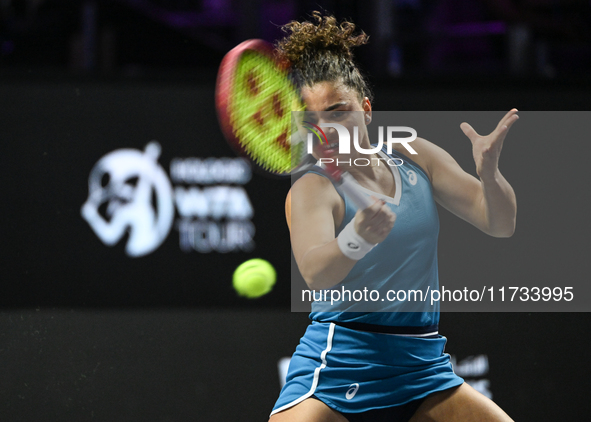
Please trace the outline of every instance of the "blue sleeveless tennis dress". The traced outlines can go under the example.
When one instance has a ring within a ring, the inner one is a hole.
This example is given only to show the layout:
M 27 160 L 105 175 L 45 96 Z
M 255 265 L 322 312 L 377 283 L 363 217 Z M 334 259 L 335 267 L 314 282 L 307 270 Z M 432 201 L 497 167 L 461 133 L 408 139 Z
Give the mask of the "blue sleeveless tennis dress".
M 394 150 L 389 156 L 384 147 L 380 154 L 384 159 L 399 165 L 391 167 L 396 183 L 395 198 L 381 195 L 358 186 L 368 195 L 384 199 L 397 218 L 394 227 L 388 237 L 357 262 L 345 279 L 331 289 L 352 290 L 374 289 L 383 299 L 390 291 L 406 293 L 395 296 L 401 300 L 331 302 L 318 300 L 312 303 L 311 322 L 291 359 L 285 384 L 271 414 L 285 410 L 313 396 L 341 413 L 357 413 L 403 405 L 431 394 L 463 384 L 463 379 L 454 374 L 449 355 L 444 352 L 446 338 L 438 334 L 439 303 L 430 301 L 429 291 L 438 290 L 437 245 L 439 222 L 430 181 L 423 169 L 407 157 Z M 345 216 L 337 234 L 351 221 L 358 209 L 342 194 L 345 205 Z M 322 171 L 311 170 L 322 175 Z

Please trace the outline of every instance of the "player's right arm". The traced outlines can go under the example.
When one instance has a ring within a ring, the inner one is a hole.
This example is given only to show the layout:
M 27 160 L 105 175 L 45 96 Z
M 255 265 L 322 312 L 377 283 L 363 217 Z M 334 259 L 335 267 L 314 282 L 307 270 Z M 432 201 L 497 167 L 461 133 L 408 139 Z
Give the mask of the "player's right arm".
M 343 280 L 358 261 L 349 258 L 342 253 L 335 238 L 336 228 L 341 222 L 344 216 L 345 207 L 343 201 L 330 181 L 324 177 L 313 174 L 305 174 L 293 185 L 286 200 L 286 213 L 290 229 L 292 249 L 301 274 L 310 289 L 317 290 L 331 288 Z M 389 222 L 391 214 L 383 202 L 379 200 L 365 210 L 356 212 L 356 232 L 371 243 L 379 243 L 386 237 L 394 224 Z

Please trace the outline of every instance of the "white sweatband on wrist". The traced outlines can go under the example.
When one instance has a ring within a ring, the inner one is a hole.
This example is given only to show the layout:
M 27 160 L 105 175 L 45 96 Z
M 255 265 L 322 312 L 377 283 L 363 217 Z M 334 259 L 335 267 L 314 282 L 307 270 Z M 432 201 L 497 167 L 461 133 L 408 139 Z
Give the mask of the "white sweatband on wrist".
M 337 237 L 337 243 L 342 253 L 349 258 L 355 260 L 359 260 L 362 258 L 378 244 L 371 244 L 364 239 L 356 232 L 354 224 L 356 219 L 354 217 L 339 234 Z

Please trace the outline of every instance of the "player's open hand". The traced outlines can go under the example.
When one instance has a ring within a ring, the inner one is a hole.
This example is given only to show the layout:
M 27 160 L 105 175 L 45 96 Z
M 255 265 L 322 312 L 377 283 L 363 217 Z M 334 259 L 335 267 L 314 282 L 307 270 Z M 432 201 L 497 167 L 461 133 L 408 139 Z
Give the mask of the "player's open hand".
M 371 197 L 377 201 L 365 209 L 357 211 L 355 219 L 355 231 L 368 242 L 372 244 L 376 244 L 382 242 L 388 236 L 394 225 L 396 218 L 396 214 L 390 210 L 385 201 Z
M 473 156 L 475 161 L 477 174 L 482 179 L 493 178 L 498 168 L 498 163 L 504 140 L 513 123 L 518 120 L 517 109 L 511 109 L 501 120 L 493 132 L 486 136 L 479 135 L 468 123 L 464 122 L 460 126 L 463 131 L 472 143 L 473 149 Z

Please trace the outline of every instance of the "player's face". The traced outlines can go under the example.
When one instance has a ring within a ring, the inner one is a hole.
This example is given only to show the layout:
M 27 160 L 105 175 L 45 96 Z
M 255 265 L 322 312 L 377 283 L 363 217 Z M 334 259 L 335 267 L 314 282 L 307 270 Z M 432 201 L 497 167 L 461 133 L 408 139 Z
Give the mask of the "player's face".
M 301 94 L 307 109 L 303 114 L 303 120 L 314 125 L 318 125 L 322 123 L 337 123 L 346 127 L 349 131 L 352 141 L 353 137 L 353 129 L 356 125 L 360 131 L 361 140 L 366 136 L 365 124 L 367 124 L 366 117 L 371 114 L 371 106 L 367 98 L 360 102 L 358 92 L 338 82 L 321 82 L 311 86 L 302 88 Z M 333 128 L 328 127 L 324 128 L 327 140 L 323 145 L 316 141 L 314 147 L 314 154 L 317 158 L 321 156 L 336 156 L 338 152 L 338 132 Z
M 340 82 L 320 82 L 312 86 L 306 86 L 301 89 L 301 94 L 308 111 L 329 111 L 335 109 L 347 111 L 365 111 L 365 105 L 359 100 L 359 93 L 355 90 L 346 86 Z

